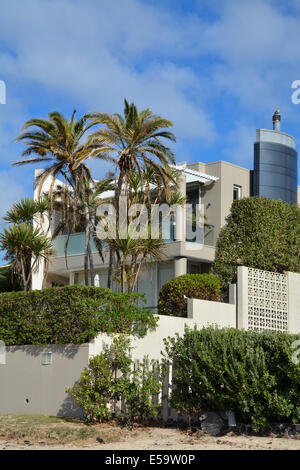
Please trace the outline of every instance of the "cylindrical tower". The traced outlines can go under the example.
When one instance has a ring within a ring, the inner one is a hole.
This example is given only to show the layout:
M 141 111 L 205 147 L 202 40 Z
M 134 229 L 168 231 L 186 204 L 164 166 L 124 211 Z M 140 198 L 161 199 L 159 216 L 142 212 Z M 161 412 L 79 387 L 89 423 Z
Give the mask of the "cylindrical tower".
M 281 119 L 279 110 L 276 110 L 273 116 L 273 130 L 263 129 L 256 130 L 256 141 L 254 144 L 254 162 L 253 185 L 253 196 L 264 196 L 273 199 L 279 199 L 293 204 L 297 204 L 297 155 L 295 138 L 280 131 L 280 123 Z

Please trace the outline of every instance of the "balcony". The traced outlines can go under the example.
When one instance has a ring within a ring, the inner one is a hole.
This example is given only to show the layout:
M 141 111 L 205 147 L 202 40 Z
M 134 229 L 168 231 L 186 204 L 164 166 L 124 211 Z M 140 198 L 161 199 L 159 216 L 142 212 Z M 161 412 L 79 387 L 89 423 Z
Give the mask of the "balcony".
M 85 251 L 85 234 L 82 232 L 78 233 L 70 234 L 67 246 L 67 256 L 82 255 Z M 54 257 L 64 257 L 65 255 L 66 242 L 68 237 L 67 235 L 61 235 L 56 237 L 53 241 L 53 245 L 55 252 Z M 210 226 L 204 226 L 204 237 L 203 244 L 206 246 L 215 246 L 215 234 L 214 227 Z M 170 243 L 174 242 L 174 225 L 171 225 L 170 235 L 170 239 L 165 242 Z M 97 249 L 95 243 L 92 238 L 90 244 L 92 253 L 97 253 Z M 103 247 L 105 251 L 105 241 L 103 241 Z M 190 242 L 194 242 L 195 240 L 186 240 Z
M 67 256 L 82 255 L 85 251 L 85 234 L 80 232 L 81 233 L 75 233 L 70 235 L 67 246 Z M 65 256 L 65 252 L 66 244 L 68 237 L 67 235 L 61 235 L 56 237 L 53 241 L 53 247 L 55 251 L 55 257 L 61 257 Z M 96 253 L 97 251 L 94 240 L 92 238 L 90 244 L 92 253 Z

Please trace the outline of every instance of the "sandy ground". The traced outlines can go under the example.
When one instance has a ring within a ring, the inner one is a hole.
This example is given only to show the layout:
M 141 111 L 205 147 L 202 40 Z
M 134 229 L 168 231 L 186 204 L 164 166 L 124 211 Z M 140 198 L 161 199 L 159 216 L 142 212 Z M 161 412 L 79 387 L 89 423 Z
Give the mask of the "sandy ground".
M 214 437 L 206 434 L 195 437 L 176 429 L 168 428 L 145 428 L 136 430 L 129 431 L 127 438 L 120 441 L 108 444 L 97 444 L 93 443 L 87 444 L 83 447 L 69 446 L 59 446 L 20 444 L 10 441 L 6 441 L 0 440 L 0 450 L 63 450 L 135 450 L 237 450 L 300 450 L 300 436 L 296 437 L 262 437 L 228 434 L 221 437 Z

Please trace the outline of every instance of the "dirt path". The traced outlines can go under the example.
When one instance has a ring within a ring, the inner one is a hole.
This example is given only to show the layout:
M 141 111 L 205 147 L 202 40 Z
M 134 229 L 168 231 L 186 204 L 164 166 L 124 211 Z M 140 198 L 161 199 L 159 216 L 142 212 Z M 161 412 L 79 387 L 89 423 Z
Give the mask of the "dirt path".
M 166 428 L 145 428 L 131 431 L 130 430 L 127 438 L 121 441 L 108 444 L 100 444 L 91 443 L 87 444 L 83 447 L 71 446 L 59 446 L 18 444 L 13 441 L 0 441 L 0 450 L 24 450 L 51 449 L 56 450 L 60 449 L 71 450 L 157 450 L 241 450 L 245 449 L 254 450 L 300 450 L 300 439 L 291 437 L 287 438 L 281 437 L 265 437 L 243 436 L 227 435 L 220 437 L 215 437 L 207 435 L 203 435 L 197 438 L 188 435 L 176 429 Z

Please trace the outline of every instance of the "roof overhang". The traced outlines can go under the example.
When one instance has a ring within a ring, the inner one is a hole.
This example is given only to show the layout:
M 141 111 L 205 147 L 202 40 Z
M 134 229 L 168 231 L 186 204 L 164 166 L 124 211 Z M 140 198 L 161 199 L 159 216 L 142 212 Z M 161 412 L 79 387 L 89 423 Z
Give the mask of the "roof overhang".
M 219 179 L 218 177 L 202 173 L 198 171 L 188 168 L 186 164 L 181 164 L 183 165 L 172 165 L 172 168 L 176 169 L 178 171 L 182 172 L 186 177 L 186 183 L 199 182 L 204 184 L 206 183 L 210 183 L 218 181 Z

